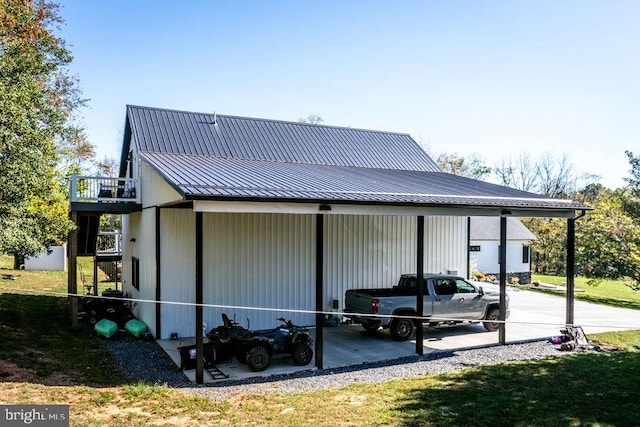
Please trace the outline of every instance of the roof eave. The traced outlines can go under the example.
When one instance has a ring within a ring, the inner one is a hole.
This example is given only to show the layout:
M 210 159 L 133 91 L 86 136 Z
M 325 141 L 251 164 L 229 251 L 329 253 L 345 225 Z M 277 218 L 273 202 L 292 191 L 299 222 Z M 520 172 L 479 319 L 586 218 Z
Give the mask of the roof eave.
M 473 204 L 435 203 L 374 201 L 352 201 L 332 199 L 309 198 L 305 199 L 278 197 L 223 196 L 189 194 L 185 194 L 184 198 L 189 201 L 200 202 L 201 209 L 208 211 L 214 211 L 218 209 L 213 205 L 218 205 L 221 211 L 229 211 L 231 205 L 242 206 L 243 211 L 247 211 L 249 204 L 255 204 L 255 212 L 265 212 L 265 207 L 260 205 L 278 205 L 273 212 L 284 213 L 289 205 L 292 213 L 306 212 L 351 214 L 396 215 L 414 215 L 489 216 L 536 217 L 555 218 L 576 218 L 576 212 L 582 212 L 593 209 L 582 205 L 566 207 L 546 206 L 529 206 Z M 207 202 L 211 202 L 206 209 L 202 208 Z M 302 205 L 309 209 L 301 209 Z

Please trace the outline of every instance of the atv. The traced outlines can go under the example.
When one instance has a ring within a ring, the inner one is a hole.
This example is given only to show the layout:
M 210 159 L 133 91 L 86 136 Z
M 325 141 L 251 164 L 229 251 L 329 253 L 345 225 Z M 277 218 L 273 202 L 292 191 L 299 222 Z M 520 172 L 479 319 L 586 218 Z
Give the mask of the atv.
M 311 346 L 313 341 L 307 329 L 293 324 L 290 320 L 282 318 L 276 319 L 283 323 L 274 329 L 251 331 L 230 320 L 227 315 L 222 313 L 223 325 L 213 329 L 206 335 L 213 344 L 225 344 L 231 347 L 231 353 L 242 363 L 246 363 L 254 371 L 262 371 L 266 369 L 273 357 L 291 357 L 296 365 L 301 366 L 307 365 L 313 357 L 313 350 Z

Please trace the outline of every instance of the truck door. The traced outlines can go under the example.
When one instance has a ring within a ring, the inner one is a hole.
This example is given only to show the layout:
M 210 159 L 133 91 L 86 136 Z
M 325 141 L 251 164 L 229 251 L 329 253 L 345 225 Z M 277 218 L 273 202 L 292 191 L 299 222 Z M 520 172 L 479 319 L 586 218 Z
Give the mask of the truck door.
M 458 310 L 458 301 L 454 297 L 457 291 L 455 279 L 445 278 L 440 279 L 432 279 L 432 282 L 435 294 L 433 298 L 433 317 L 438 320 L 440 319 L 457 318 Z
M 483 309 L 484 307 L 481 294 L 479 293 L 477 288 L 471 284 L 461 279 L 455 279 L 456 287 L 456 293 L 454 296 L 458 303 L 458 310 L 462 319 L 479 319 L 483 314 Z
M 475 287 L 462 279 L 452 278 L 433 279 L 433 284 L 436 295 L 434 298 L 433 306 L 434 318 L 445 319 L 477 319 L 481 317 L 483 308 L 481 296 Z

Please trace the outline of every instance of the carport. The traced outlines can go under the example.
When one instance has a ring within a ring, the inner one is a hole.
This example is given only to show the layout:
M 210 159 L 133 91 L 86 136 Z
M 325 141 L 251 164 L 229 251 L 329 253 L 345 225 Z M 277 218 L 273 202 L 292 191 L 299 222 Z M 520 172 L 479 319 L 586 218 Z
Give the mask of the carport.
M 507 220 L 509 216 L 524 217 L 564 218 L 567 222 L 567 289 L 565 307 L 565 325 L 572 325 L 574 320 L 575 232 L 576 220 L 583 216 L 589 207 L 571 201 L 546 198 L 515 190 L 483 183 L 481 190 L 491 189 L 491 193 L 502 192 L 502 196 L 480 196 L 475 193 L 464 195 L 437 196 L 439 203 L 424 203 L 423 199 L 430 199 L 436 196 L 424 194 L 411 194 L 412 198 L 417 199 L 416 203 L 390 203 L 386 201 L 368 205 L 347 203 L 343 200 L 325 200 L 320 204 L 295 203 L 290 200 L 277 203 L 241 203 L 243 211 L 255 209 L 259 212 L 315 214 L 316 251 L 315 276 L 316 296 L 315 349 L 315 367 L 319 369 L 346 364 L 340 357 L 325 361 L 325 353 L 340 355 L 345 346 L 331 342 L 332 337 L 325 337 L 324 318 L 325 313 L 322 298 L 324 291 L 324 264 L 325 218 L 329 215 L 398 215 L 414 217 L 417 225 L 415 270 L 419 279 L 423 276 L 425 254 L 424 241 L 424 216 L 500 216 L 500 270 L 499 285 L 501 310 L 499 320 L 503 322 L 498 332 L 497 344 L 506 344 L 505 304 L 507 285 L 506 256 Z M 193 207 L 196 212 L 196 325 L 202 324 L 203 318 L 202 306 L 207 304 L 203 299 L 202 267 L 205 262 L 202 247 L 202 216 L 204 212 L 226 211 L 240 209 L 231 202 L 219 202 L 195 201 Z M 431 340 L 438 342 L 441 331 L 432 336 L 426 336 L 422 322 L 417 322 L 415 339 L 410 343 L 392 343 L 388 338 L 375 344 L 375 357 L 369 352 L 361 351 L 371 362 L 373 358 L 392 359 L 408 353 L 409 344 L 413 347 L 411 354 L 423 355 L 425 351 L 435 351 L 438 347 L 431 348 L 427 343 Z M 199 357 L 195 372 L 195 381 L 200 384 L 205 382 L 203 361 Z M 421 287 L 417 288 L 416 305 L 418 313 L 423 313 Z M 194 341 L 198 354 L 202 354 L 203 336 L 196 336 Z M 485 336 L 469 346 L 488 345 L 487 340 L 495 342 L 495 338 L 489 338 Z M 447 180 L 467 184 L 469 179 L 448 175 Z M 350 333 L 350 337 L 359 337 L 363 334 L 359 331 Z M 356 361 L 357 351 L 348 354 Z M 482 328 L 478 324 L 469 328 Z M 471 272 L 465 271 L 467 278 Z
M 415 340 L 400 342 L 393 341 L 388 332 L 380 330 L 375 334 L 368 333 L 357 324 L 345 324 L 338 327 L 324 327 L 325 348 L 324 369 L 335 369 L 349 367 L 366 368 L 370 362 L 394 363 L 404 358 L 415 356 Z M 566 325 L 563 311 L 566 302 L 561 297 L 523 290 L 519 287 L 507 287 L 511 301 L 512 315 L 509 321 L 506 344 L 543 339 L 559 334 L 559 330 Z M 480 324 L 462 324 L 452 327 L 424 328 L 423 354 L 438 352 L 454 353 L 459 350 L 497 345 L 496 333 L 486 332 Z M 588 336 L 593 333 L 629 329 L 640 329 L 640 311 L 601 305 L 582 301 L 577 301 L 574 307 L 576 320 Z M 228 378 L 215 378 L 205 370 L 203 380 L 207 385 L 227 380 L 239 380 L 256 377 L 265 377 L 282 374 L 292 374 L 296 372 L 316 369 L 313 363 L 307 366 L 295 366 L 289 359 L 275 360 L 266 371 L 256 373 L 249 370 L 247 366 L 236 361 L 220 364 L 219 368 Z M 158 342 L 179 367 L 180 359 L 176 346 L 194 344 L 196 339 L 182 341 L 160 340 Z M 196 370 L 184 371 L 191 381 L 196 382 Z

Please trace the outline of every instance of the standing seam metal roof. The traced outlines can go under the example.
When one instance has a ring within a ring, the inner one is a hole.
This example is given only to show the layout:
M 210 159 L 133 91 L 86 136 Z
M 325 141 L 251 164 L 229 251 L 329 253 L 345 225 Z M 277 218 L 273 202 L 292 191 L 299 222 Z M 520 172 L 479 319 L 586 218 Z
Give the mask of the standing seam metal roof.
M 141 156 L 165 178 L 186 199 L 221 199 L 297 201 L 325 201 L 349 203 L 484 207 L 571 211 L 591 208 L 568 200 L 555 199 L 442 172 L 436 164 L 409 135 L 404 134 L 240 117 L 128 106 L 123 159 L 131 143 L 135 143 Z
M 294 163 L 334 165 L 425 171 L 439 171 L 439 168 L 409 135 L 404 134 L 315 125 L 301 123 L 197 113 L 141 107 L 128 106 L 128 115 L 133 137 L 141 152 L 149 152 L 208 156 L 228 158 L 267 160 Z

